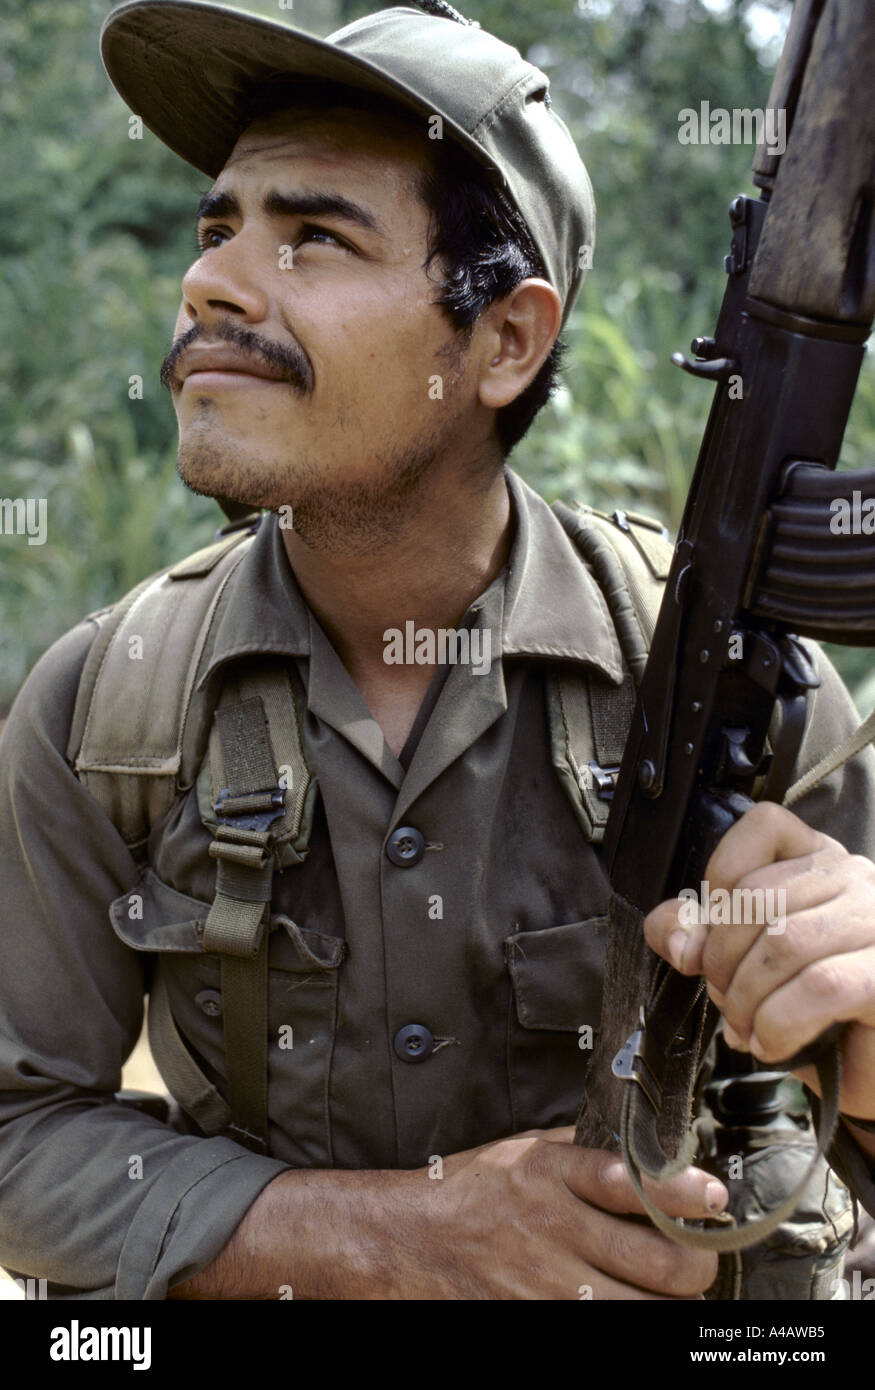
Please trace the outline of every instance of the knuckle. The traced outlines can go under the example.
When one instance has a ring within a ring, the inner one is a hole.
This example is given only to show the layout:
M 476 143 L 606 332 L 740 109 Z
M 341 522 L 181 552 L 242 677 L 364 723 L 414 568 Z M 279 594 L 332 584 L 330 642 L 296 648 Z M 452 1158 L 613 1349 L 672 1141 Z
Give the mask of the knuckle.
M 559 1146 L 551 1141 L 538 1138 L 526 1141 L 526 1148 L 519 1156 L 522 1164 L 525 1169 L 525 1177 L 532 1180 L 547 1179 L 553 1176 L 556 1171 L 559 1153 Z
M 819 934 L 821 930 L 821 924 L 817 915 L 809 912 L 806 916 L 804 927 L 800 924 L 800 920 L 792 915 L 785 916 L 782 923 L 783 930 L 768 936 L 768 954 L 778 965 L 795 959 L 805 948 L 805 942 L 810 939 L 812 932 Z
M 765 829 L 776 828 L 785 824 L 789 813 L 787 809 L 781 806 L 776 802 L 766 801 L 759 802 L 746 813 L 747 817 L 752 818 L 753 823 Z
M 606 1198 L 618 1201 L 627 1196 L 629 1191 L 629 1182 L 622 1160 L 609 1152 L 603 1151 L 598 1154 L 595 1164 L 595 1178 L 599 1188 Z
M 805 986 L 808 992 L 817 1000 L 831 999 L 841 993 L 843 988 L 842 968 L 840 962 L 833 957 L 820 959 L 812 963 L 802 972 Z
M 856 853 L 847 856 L 848 863 L 847 867 L 853 874 L 866 880 L 871 884 L 875 884 L 875 863 L 865 856 Z

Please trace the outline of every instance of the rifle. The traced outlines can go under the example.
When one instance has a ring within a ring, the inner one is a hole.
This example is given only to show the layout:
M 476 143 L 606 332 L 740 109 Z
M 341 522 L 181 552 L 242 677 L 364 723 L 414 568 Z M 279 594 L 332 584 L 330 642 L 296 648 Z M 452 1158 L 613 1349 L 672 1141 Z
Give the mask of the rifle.
M 697 1078 L 720 1017 L 699 979 L 683 977 L 648 950 L 641 929 L 642 916 L 658 903 L 702 882 L 709 857 L 728 828 L 759 799 L 784 800 L 804 730 L 808 694 L 819 682 L 800 636 L 875 646 L 875 546 L 868 537 L 832 533 L 836 498 L 866 514 L 875 508 L 875 472 L 834 472 L 875 310 L 875 116 L 871 75 L 875 70 L 875 10 L 857 0 L 797 0 L 769 99 L 769 109 L 786 113 L 787 144 L 783 155 L 758 146 L 753 170 L 760 199 L 736 196 L 729 209 L 732 235 L 725 292 L 714 335 L 692 339 L 693 360 L 674 354 L 675 363 L 716 387 L 616 784 L 603 843 L 612 891 L 601 1032 L 589 1068 L 575 1142 L 602 1148 L 620 1145 L 633 1182 L 657 1227 L 690 1245 L 733 1252 L 762 1239 L 792 1212 L 805 1183 L 753 1230 L 680 1230 L 644 1196 L 640 1174 L 666 1178 L 692 1160 L 697 1143 L 691 1132 Z M 831 1140 L 838 1116 L 841 1025 L 780 1066 L 816 1063 L 823 1096 L 815 1166 Z

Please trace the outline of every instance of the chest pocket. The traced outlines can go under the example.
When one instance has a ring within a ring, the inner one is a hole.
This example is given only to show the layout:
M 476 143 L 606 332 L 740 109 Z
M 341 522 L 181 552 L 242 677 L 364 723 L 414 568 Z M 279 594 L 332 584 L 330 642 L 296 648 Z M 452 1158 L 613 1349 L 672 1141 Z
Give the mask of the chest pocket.
M 135 888 L 112 903 L 109 914 L 115 934 L 129 947 L 151 958 L 152 975 L 149 1012 L 149 1037 L 155 1061 L 172 1095 L 206 1135 L 223 1133 L 230 1123 L 224 1038 L 220 956 L 204 950 L 203 937 L 210 904 L 178 892 L 149 869 Z M 347 953 L 345 940 L 301 927 L 286 915 L 270 915 L 267 1046 L 272 1154 L 293 1165 L 330 1166 L 333 1161 L 328 1108 L 328 1088 L 336 1022 L 339 968 Z
M 512 985 L 508 1024 L 508 1073 L 514 1131 L 574 1123 L 583 1092 L 585 1073 L 599 1027 L 607 921 L 607 916 L 599 916 L 542 930 L 519 932 L 505 939 L 505 957 Z

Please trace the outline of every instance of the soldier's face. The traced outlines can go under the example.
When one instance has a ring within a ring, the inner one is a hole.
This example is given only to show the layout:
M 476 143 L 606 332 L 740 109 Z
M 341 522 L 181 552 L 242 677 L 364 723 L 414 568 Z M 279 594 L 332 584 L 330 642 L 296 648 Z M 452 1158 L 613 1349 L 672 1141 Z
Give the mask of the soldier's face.
M 422 136 L 360 114 L 334 111 L 323 114 L 284 112 L 248 127 L 204 202 L 197 228 L 202 252 L 182 280 L 183 298 L 165 371 L 180 426 L 179 472 L 193 490 L 270 508 L 322 499 L 411 488 L 431 464 L 462 444 L 470 451 L 472 428 L 489 433 L 457 336 L 434 300 L 437 285 L 424 273 L 429 215 L 415 183 L 427 160 L 425 121 Z

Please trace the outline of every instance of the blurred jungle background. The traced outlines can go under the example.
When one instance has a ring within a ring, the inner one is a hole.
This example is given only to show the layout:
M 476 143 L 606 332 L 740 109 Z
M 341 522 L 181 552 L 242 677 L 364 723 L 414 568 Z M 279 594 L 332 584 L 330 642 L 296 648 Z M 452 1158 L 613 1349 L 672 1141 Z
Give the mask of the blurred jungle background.
M 193 208 L 207 183 L 148 133 L 129 139 L 129 112 L 111 88 L 98 59 L 98 32 L 110 0 L 0 0 L 0 263 L 0 497 L 47 498 L 47 541 L 38 547 L 21 535 L 0 534 L 0 717 L 38 656 L 85 613 L 120 595 L 141 578 L 207 541 L 223 519 L 214 503 L 188 494 L 175 473 L 175 416 L 156 375 L 171 338 L 182 273 L 194 257 Z M 466 0 L 465 13 L 518 48 L 549 74 L 556 106 L 573 131 L 595 184 L 599 222 L 594 264 L 570 326 L 564 385 L 512 456 L 511 463 L 543 496 L 648 511 L 676 529 L 713 389 L 673 368 L 668 355 L 713 328 L 723 289 L 729 201 L 737 191 L 750 192 L 751 146 L 679 144 L 678 112 L 686 106 L 764 107 L 791 8 L 782 0 Z M 237 0 L 255 13 L 288 20 L 321 36 L 378 6 L 355 0 Z M 849 467 L 875 460 L 875 366 L 867 361 L 842 457 Z M 867 650 L 830 649 L 864 712 L 875 705 L 875 663 Z

